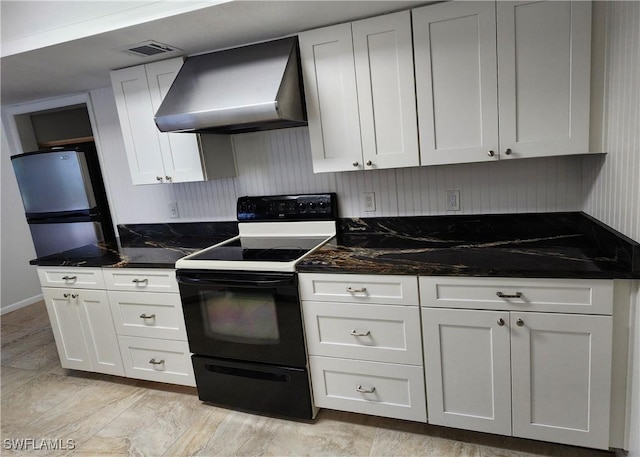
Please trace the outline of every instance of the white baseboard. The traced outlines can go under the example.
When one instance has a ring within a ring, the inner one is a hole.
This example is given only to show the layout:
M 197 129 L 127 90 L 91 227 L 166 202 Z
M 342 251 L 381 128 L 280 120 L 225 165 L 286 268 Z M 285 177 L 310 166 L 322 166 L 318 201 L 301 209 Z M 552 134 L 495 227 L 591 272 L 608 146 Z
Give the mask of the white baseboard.
M 37 302 L 43 300 L 43 296 L 44 295 L 40 294 L 35 296 L 0 308 L 0 315 L 3 315 L 12 311 L 28 306 Z

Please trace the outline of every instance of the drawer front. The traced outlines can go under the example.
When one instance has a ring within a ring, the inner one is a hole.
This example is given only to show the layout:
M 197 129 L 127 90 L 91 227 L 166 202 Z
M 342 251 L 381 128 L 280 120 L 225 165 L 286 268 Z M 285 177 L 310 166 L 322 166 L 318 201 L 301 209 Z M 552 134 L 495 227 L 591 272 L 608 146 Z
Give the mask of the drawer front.
M 54 267 L 39 267 L 37 270 L 40 281 L 42 287 L 54 287 L 69 288 L 92 289 L 105 289 L 105 282 L 101 268 L 76 268 Z
M 136 336 L 152 338 L 157 338 L 187 341 L 184 318 L 179 294 L 144 292 L 133 292 L 109 291 L 108 296 L 116 331 L 120 335 Z
M 190 351 L 187 342 L 125 336 L 119 336 L 118 338 L 126 375 L 127 377 L 190 386 L 195 386 L 195 381 Z
M 413 307 L 382 305 L 356 305 L 344 303 L 332 303 L 309 301 L 303 301 L 303 310 L 309 355 L 328 356 L 417 365 L 422 365 L 422 351 L 419 308 Z
M 178 293 L 179 291 L 175 275 L 175 270 L 123 268 L 124 269 L 105 269 L 104 274 L 107 290 L 133 291 L 163 292 Z
M 388 304 L 405 305 L 418 305 L 418 285 L 416 276 L 388 275 L 354 275 L 332 274 L 309 274 L 299 274 L 299 285 L 302 300 L 307 300 L 354 303 Z
M 326 408 L 423 422 L 427 420 L 423 368 L 412 366 L 311 356 L 310 365 L 315 405 Z
M 613 303 L 613 280 L 524 279 L 506 278 L 468 278 L 446 277 L 419 277 L 421 306 L 434 307 L 549 312 L 584 314 L 594 314 L 611 315 Z

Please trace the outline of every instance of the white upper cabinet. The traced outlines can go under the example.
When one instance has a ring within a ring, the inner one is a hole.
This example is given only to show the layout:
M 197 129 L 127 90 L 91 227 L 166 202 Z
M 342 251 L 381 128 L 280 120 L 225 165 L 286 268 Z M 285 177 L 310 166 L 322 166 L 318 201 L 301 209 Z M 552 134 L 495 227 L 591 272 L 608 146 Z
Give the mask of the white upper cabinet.
M 233 153 L 229 137 L 222 135 L 214 135 L 224 140 L 216 142 L 216 153 L 225 164 L 231 163 L 233 166 L 224 166 L 217 170 L 213 167 L 205 168 L 205 159 L 198 142 L 198 135 L 187 133 L 163 133 L 158 130 L 154 121 L 154 116 L 183 63 L 183 58 L 178 58 L 117 70 L 110 73 L 128 161 L 133 184 L 148 184 L 174 182 L 202 181 L 208 178 L 235 176 L 235 166 L 232 159 Z M 214 169 L 214 173 L 206 172 Z
M 578 1 L 518 2 L 449 2 L 413 10 L 416 82 L 422 165 L 469 162 L 500 159 L 587 153 L 589 138 L 591 16 L 591 3 Z
M 314 172 L 344 171 L 419 166 L 410 11 L 397 13 L 306 32 L 299 35 Z
M 323 172 L 362 169 L 353 163 L 362 163 L 362 148 L 354 63 L 351 24 L 341 24 L 335 26 L 309 31 L 299 35 L 299 41 L 304 81 L 309 133 L 310 138 L 314 172 Z
M 494 160 L 498 158 L 498 123 L 495 2 L 451 2 L 413 10 L 417 101 L 419 117 L 421 164 L 426 165 Z
M 589 152 L 590 73 L 591 43 L 591 3 L 582 1 L 548 1 L 544 2 L 497 2 L 497 13 L 500 132 L 501 153 L 511 158 L 542 156 Z

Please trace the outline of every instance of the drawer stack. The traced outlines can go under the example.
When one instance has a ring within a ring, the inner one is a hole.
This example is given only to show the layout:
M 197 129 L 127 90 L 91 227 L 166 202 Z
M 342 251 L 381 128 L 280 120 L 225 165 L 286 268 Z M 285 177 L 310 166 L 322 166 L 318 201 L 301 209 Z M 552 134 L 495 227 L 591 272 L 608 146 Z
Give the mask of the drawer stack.
M 315 403 L 319 407 L 426 422 L 426 409 L 417 277 L 391 276 L 316 274 L 299 274 L 299 281 Z
M 104 270 L 104 276 L 114 323 L 123 360 L 126 376 L 141 379 L 184 385 L 195 386 L 195 382 L 187 340 L 180 298 L 174 270 L 156 269 L 130 269 Z

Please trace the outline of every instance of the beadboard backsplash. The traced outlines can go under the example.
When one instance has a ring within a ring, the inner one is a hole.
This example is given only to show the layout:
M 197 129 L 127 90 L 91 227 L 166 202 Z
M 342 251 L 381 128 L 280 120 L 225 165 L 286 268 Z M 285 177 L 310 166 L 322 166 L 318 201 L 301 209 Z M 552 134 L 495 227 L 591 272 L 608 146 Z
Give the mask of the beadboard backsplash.
M 91 97 L 98 127 L 104 173 L 113 207 L 112 211 L 117 224 L 235 220 L 235 203 L 238 196 L 323 192 L 334 192 L 338 194 L 340 217 L 362 217 L 527 212 L 576 211 L 583 209 L 581 157 L 565 157 L 385 170 L 313 174 L 307 127 L 243 134 L 233 136 L 238 172 L 238 177 L 204 182 L 131 186 L 113 95 L 110 88 L 93 91 Z M 460 211 L 446 211 L 446 190 L 460 189 Z M 363 209 L 363 192 L 375 192 L 376 211 L 366 213 Z M 180 218 L 169 218 L 169 202 L 177 202 Z
M 600 161 L 584 161 L 584 193 L 586 197 L 584 211 L 631 238 L 640 242 L 640 2 L 608 2 L 607 7 L 607 37 L 606 50 L 604 150 L 608 152 L 606 160 Z

